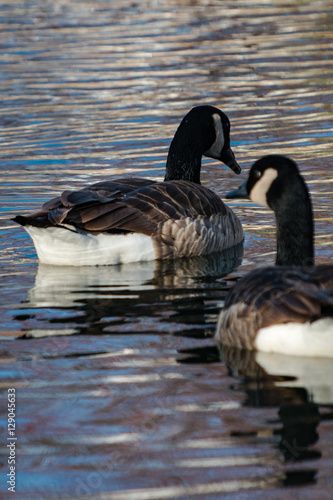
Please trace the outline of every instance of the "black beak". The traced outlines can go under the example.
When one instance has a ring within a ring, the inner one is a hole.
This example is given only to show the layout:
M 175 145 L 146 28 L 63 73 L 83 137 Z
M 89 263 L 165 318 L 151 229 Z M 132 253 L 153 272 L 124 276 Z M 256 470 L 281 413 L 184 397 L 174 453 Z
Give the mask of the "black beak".
M 249 196 L 247 190 L 247 181 L 245 181 L 239 188 L 229 192 L 229 193 L 226 194 L 226 198 L 228 199 L 237 198 L 242 198 L 249 199 Z
M 236 173 L 237 175 L 241 173 L 241 168 L 238 164 L 236 160 L 233 152 L 230 147 L 222 151 L 221 155 L 220 160 L 224 163 Z

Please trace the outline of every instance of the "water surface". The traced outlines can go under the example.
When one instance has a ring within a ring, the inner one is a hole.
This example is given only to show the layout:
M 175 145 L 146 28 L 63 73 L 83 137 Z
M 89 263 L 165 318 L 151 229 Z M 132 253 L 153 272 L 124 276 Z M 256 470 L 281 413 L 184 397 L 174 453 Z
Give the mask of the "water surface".
M 2 400 L 6 404 L 8 387 L 17 389 L 17 498 L 104 498 L 117 500 L 291 498 L 331 499 L 333 459 L 332 392 L 333 368 L 331 361 L 242 353 L 217 347 L 212 337 L 217 317 L 227 292 L 236 279 L 258 265 L 275 262 L 275 225 L 272 213 L 251 203 L 236 200 L 229 204 L 240 217 L 246 233 L 245 245 L 223 255 L 174 262 L 77 269 L 39 266 L 31 240 L 24 231 L 9 220 L 14 214 L 38 210 L 41 204 L 65 189 L 78 188 L 114 175 L 140 175 L 162 180 L 168 145 L 182 117 L 195 105 L 206 103 L 221 107 L 232 121 L 231 143 L 243 171 L 240 177 L 214 160 L 203 160 L 202 183 L 223 196 L 243 180 L 252 162 L 266 153 L 284 153 L 297 161 L 311 190 L 316 224 L 316 262 L 332 262 L 332 212 L 333 190 L 332 147 L 332 82 L 333 78 L 332 3 L 328 1 L 229 1 L 81 1 L 0 1 L 1 174 L 0 239 L 1 253 L 0 316 Z M 3 477 L 8 473 L 7 452 L 3 447 Z M 6 496 L 7 486 L 2 478 L 1 489 Z M 7 420 L 5 404 L 1 415 Z

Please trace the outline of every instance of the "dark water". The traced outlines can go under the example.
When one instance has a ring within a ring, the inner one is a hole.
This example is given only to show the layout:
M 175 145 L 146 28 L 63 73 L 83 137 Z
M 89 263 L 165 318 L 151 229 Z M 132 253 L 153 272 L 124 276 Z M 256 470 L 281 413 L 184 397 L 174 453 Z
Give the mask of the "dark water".
M 232 146 L 243 169 L 242 180 L 254 160 L 267 153 L 283 153 L 297 160 L 312 193 L 316 227 L 316 262 L 332 262 L 332 220 L 333 182 L 332 154 L 333 6 L 331 1 L 190 1 L 52 1 L 0 2 L 1 182 L 0 241 L 1 282 L 0 286 L 1 386 L 2 417 L 5 425 L 2 452 L 1 492 L 8 499 L 7 396 L 8 387 L 16 389 L 16 498 L 30 499 L 67 498 L 93 498 L 121 500 L 331 498 L 333 482 L 333 360 L 318 360 L 220 350 L 212 338 L 222 301 L 234 280 L 259 264 L 274 262 L 275 245 L 274 218 L 266 209 L 239 200 L 230 204 L 242 221 L 246 235 L 244 246 L 222 255 L 164 263 L 150 263 L 100 268 L 58 268 L 39 266 L 32 243 L 24 231 L 8 220 L 16 213 L 33 211 L 61 190 L 79 187 L 112 175 L 139 175 L 162 179 L 168 146 L 181 117 L 194 105 L 208 103 L 224 109 L 232 123 Z M 211 160 L 203 160 L 202 182 L 222 196 L 241 182 L 232 172 Z

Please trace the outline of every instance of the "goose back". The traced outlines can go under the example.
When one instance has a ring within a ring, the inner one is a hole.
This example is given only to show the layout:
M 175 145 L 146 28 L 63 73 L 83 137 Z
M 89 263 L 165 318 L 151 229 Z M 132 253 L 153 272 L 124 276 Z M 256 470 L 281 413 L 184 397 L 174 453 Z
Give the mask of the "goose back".
M 239 220 L 214 192 L 200 185 L 183 181 L 158 182 L 121 179 L 117 181 L 99 183 L 77 192 L 65 191 L 62 195 L 46 203 L 39 212 L 30 216 L 35 226 L 46 228 L 56 225 L 63 225 L 63 230 L 70 229 L 81 232 L 88 232 L 92 234 L 106 233 L 111 236 L 135 232 L 151 237 L 155 248 L 156 258 L 173 258 L 210 253 L 228 248 L 243 241 L 243 231 Z M 24 223 L 28 225 L 30 221 L 27 217 Z
M 291 323 L 311 323 L 322 317 L 333 317 L 333 265 L 322 265 L 320 266 L 303 268 L 284 266 L 264 268 L 257 269 L 243 278 L 233 287 L 228 295 L 223 309 L 218 320 L 217 331 L 218 338 L 223 344 L 251 350 L 256 348 L 256 338 L 259 331 L 270 326 Z

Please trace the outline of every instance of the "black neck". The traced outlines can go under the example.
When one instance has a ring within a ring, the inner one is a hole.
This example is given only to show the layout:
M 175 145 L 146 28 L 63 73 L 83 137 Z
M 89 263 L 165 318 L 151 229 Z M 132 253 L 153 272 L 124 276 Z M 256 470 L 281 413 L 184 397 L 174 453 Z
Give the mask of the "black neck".
M 165 177 L 164 181 L 171 180 L 184 180 L 200 184 L 201 155 L 201 154 L 194 151 L 190 152 L 189 150 L 187 151 L 186 158 L 182 151 L 174 151 L 174 152 L 170 149 L 167 160 Z
M 290 265 L 305 266 L 314 264 L 314 229 L 311 200 L 306 186 L 302 178 L 300 178 L 301 183 L 293 184 L 283 195 L 285 203 L 278 203 L 274 210 L 276 218 L 277 228 L 277 250 L 276 265 Z
M 171 143 L 167 159 L 166 168 L 165 180 L 184 180 L 200 184 L 200 180 L 201 160 L 203 152 L 202 140 L 198 131 L 193 125 L 191 121 L 183 120 L 176 133 Z

